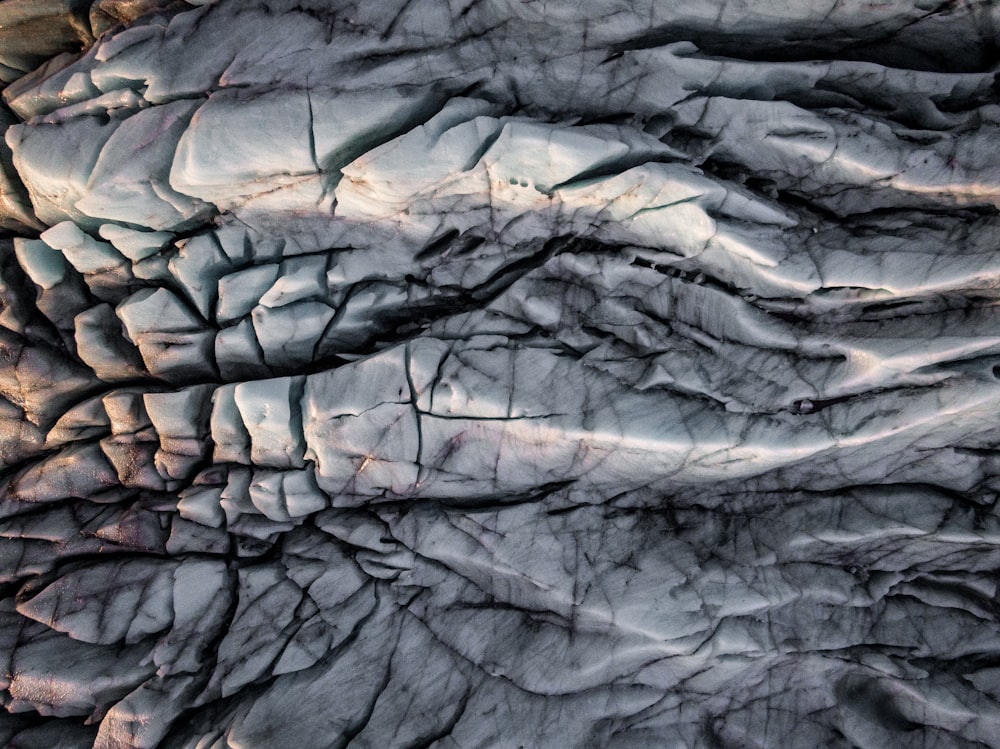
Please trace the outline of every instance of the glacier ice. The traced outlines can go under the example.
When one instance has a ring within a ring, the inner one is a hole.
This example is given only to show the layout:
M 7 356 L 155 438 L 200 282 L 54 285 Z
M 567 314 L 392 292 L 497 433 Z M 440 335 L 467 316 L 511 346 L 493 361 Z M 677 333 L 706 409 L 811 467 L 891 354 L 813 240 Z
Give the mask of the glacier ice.
M 1000 520 L 995 509 L 1000 488 L 1000 4 L 994 0 L 886 2 L 395 0 L 364 5 L 343 0 L 1 0 L 0 10 L 0 576 L 0 745 L 29 749 L 280 749 L 284 747 L 1000 747 Z

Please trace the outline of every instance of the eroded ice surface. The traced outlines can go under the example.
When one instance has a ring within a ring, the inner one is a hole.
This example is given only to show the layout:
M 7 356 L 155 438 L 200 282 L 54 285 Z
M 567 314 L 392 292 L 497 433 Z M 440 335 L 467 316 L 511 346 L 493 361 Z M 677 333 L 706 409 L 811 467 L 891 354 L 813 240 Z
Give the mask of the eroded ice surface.
M 282 0 L 38 2 L 0 1 L 0 127 L 0 572 L 0 744 L 23 748 L 268 749 L 288 747 L 1000 747 L 1000 523 L 994 510 L 1000 485 L 1000 114 L 998 2 L 561 2 L 405 0 L 364 4 Z

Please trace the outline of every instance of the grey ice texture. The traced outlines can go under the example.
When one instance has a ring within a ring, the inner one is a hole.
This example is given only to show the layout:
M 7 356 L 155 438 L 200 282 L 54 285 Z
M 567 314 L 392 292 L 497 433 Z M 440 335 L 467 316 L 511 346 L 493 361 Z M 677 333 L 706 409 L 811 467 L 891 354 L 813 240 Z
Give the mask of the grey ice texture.
M 1000 209 L 999 3 L 994 0 L 385 0 L 51 1 L 0 1 L 0 125 L 0 642 L 0 745 L 20 749 L 386 749 L 1000 747 Z

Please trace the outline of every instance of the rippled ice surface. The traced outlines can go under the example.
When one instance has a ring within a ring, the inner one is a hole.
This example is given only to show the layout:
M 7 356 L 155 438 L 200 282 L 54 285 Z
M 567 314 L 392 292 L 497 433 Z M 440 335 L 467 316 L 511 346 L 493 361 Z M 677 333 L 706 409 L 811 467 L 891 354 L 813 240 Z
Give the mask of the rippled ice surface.
M 225 749 L 458 747 L 1000 747 L 1000 528 L 995 507 L 1000 485 L 1000 2 L 885 2 L 398 0 L 370 3 L 275 0 L 42 2 L 0 1 L 0 127 L 0 458 L 0 744 L 23 749 Z

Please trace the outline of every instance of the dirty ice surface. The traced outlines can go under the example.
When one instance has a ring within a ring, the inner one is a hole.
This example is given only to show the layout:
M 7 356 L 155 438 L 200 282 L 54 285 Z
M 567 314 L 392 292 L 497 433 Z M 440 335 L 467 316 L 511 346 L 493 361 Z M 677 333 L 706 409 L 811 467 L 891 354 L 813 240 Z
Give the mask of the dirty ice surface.
M 0 744 L 23 749 L 182 749 L 702 747 L 1000 747 L 1000 305 L 1000 2 L 966 2 L 423 0 L 2 1 L 0 13 L 0 493 Z

